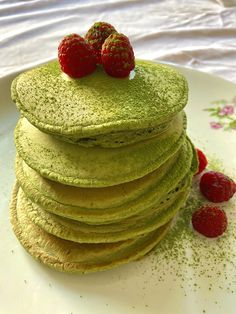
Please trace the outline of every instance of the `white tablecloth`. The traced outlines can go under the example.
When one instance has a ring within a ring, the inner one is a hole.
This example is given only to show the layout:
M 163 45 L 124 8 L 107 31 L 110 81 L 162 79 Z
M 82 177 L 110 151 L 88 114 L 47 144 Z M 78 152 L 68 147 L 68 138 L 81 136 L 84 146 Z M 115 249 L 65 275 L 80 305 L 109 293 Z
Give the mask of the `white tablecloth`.
M 0 0 L 0 77 L 15 71 L 57 57 L 57 46 L 63 36 L 70 33 L 78 33 L 82 36 L 95 21 L 106 21 L 114 25 L 116 29 L 129 37 L 133 45 L 136 57 L 141 58 L 165 61 L 216 74 L 229 80 L 236 82 L 236 0 L 129 0 L 87 0 L 82 1 L 70 0 L 28 0 L 24 1 L 10 0 Z

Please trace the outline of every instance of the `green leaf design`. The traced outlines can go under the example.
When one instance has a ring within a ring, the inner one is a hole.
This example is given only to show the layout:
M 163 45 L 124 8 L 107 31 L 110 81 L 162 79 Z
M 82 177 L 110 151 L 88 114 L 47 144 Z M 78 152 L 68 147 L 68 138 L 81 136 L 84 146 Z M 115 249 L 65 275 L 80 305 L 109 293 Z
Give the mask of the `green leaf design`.
M 210 115 L 210 116 L 219 117 L 217 112 L 212 112 Z
M 234 120 L 229 123 L 229 127 L 232 129 L 236 129 L 236 120 Z
M 233 121 L 235 121 L 235 119 L 230 116 L 225 115 L 224 117 L 223 115 L 224 119 L 225 119 Z
M 213 111 L 213 112 L 217 110 L 214 108 L 205 108 L 207 109 L 203 109 L 203 111 L 209 111 L 209 112 Z

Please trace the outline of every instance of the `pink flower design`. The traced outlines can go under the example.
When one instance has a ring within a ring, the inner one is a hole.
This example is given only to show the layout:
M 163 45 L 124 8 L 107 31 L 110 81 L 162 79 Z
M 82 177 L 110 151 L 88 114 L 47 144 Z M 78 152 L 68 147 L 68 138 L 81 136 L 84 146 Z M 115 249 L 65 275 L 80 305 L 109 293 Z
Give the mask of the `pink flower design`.
M 212 129 L 219 129 L 223 127 L 221 123 L 217 122 L 210 122 L 210 125 Z
M 221 109 L 220 114 L 223 115 L 232 115 L 234 112 L 234 106 L 230 104 L 229 104 L 227 105 L 226 105 Z

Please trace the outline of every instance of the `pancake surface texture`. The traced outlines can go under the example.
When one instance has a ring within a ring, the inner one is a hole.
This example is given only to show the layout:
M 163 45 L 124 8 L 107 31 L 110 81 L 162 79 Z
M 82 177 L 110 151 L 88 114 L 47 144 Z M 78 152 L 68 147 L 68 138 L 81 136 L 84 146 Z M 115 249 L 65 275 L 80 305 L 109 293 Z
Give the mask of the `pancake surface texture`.
M 54 61 L 26 72 L 17 77 L 12 83 L 12 98 L 23 115 L 34 125 L 45 132 L 56 134 L 66 140 L 76 141 L 81 138 L 107 134 L 113 134 L 117 132 L 136 130 L 144 130 L 141 132 L 152 132 L 151 128 L 167 122 L 175 115 L 182 110 L 186 104 L 188 95 L 188 88 L 186 80 L 181 74 L 171 67 L 147 61 L 136 60 L 136 68 L 130 77 L 123 79 L 118 79 L 107 75 L 100 66 L 92 75 L 77 79 L 68 79 L 61 71 L 58 62 Z M 133 132 L 130 136 L 123 141 L 132 142 Z M 139 140 L 137 132 L 134 139 Z M 118 134 L 118 138 L 123 136 Z
M 117 79 L 106 74 L 100 65 L 93 74 L 77 79 L 71 79 L 61 72 L 58 62 L 54 61 L 21 74 L 12 83 L 12 97 L 21 113 L 15 130 L 16 158 L 16 182 L 13 192 L 10 209 L 12 226 L 17 238 L 26 250 L 36 259 L 54 269 L 67 272 L 87 273 L 109 269 L 139 259 L 152 250 L 168 231 L 174 218 L 180 210 L 184 210 L 185 203 L 190 191 L 192 178 L 199 166 L 195 148 L 186 134 L 187 119 L 183 109 L 187 103 L 188 87 L 185 78 L 174 69 L 168 66 L 146 61 L 137 60 L 135 69 L 126 79 Z

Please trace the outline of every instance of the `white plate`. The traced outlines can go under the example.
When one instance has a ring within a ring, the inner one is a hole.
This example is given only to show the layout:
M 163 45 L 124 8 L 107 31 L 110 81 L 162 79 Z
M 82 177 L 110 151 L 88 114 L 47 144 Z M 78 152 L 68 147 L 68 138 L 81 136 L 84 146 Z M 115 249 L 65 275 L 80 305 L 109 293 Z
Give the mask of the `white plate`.
M 186 259 L 190 265 L 179 265 L 178 257 L 172 259 L 172 263 L 166 264 L 162 262 L 153 254 L 140 261 L 126 265 L 114 270 L 84 276 L 59 273 L 49 269 L 34 260 L 24 250 L 18 242 L 13 233 L 9 222 L 8 205 L 14 178 L 14 160 L 15 152 L 13 140 L 13 130 L 19 115 L 10 99 L 10 83 L 17 73 L 1 79 L 0 84 L 0 209 L 0 240 L 1 244 L 0 257 L 0 314 L 53 314 L 92 314 L 115 314 L 138 313 L 183 314 L 218 313 L 236 314 L 236 245 L 230 245 L 234 236 L 235 226 L 232 221 L 236 219 L 233 201 L 226 205 L 226 209 L 231 226 L 229 238 L 226 238 L 228 251 L 220 260 L 218 259 L 209 266 L 209 260 L 206 253 L 209 245 L 209 253 L 215 246 L 218 256 L 222 246 L 215 240 L 209 241 L 197 236 L 196 243 L 204 243 L 203 251 L 197 250 L 201 261 L 200 266 L 191 264 L 191 259 L 194 259 L 193 252 L 195 245 L 194 241 L 187 242 Z M 233 106 L 236 112 L 236 107 L 232 100 L 236 93 L 236 86 L 229 82 L 206 74 L 183 68 L 178 68 L 188 79 L 190 90 L 189 102 L 186 110 L 188 118 L 188 132 L 196 146 L 204 150 L 210 158 L 220 160 L 226 172 L 234 177 L 236 166 L 236 129 L 225 130 L 216 124 L 210 126 L 210 122 L 226 123 L 236 117 L 231 114 Z M 217 108 L 224 108 L 219 117 L 211 117 L 206 108 Z M 222 102 L 218 105 L 211 103 L 225 98 L 226 103 Z M 198 274 L 202 267 L 205 271 L 200 278 Z M 173 267 L 172 275 L 169 267 Z M 212 271 L 207 273 L 210 266 Z

